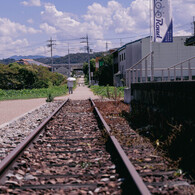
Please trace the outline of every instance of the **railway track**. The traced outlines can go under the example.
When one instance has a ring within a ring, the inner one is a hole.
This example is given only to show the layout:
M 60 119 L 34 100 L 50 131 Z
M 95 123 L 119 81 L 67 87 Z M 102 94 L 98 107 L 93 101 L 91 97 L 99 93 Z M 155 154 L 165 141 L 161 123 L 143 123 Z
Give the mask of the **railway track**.
M 101 125 L 97 121 L 93 112 L 94 108 L 98 114 L 97 108 L 87 100 L 85 101 L 71 101 L 69 100 L 62 105 L 29 136 L 6 157 L 0 164 L 0 180 L 1 184 L 0 193 L 4 194 L 8 193 L 13 194 L 29 194 L 33 193 L 38 194 L 127 194 L 131 193 L 136 194 L 151 194 L 148 190 L 130 162 L 114 136 L 109 136 L 109 129 L 100 115 L 99 119 L 106 127 L 106 132 L 99 128 Z
M 99 194 L 181 194 L 193 194 L 195 191 L 194 185 L 180 173 L 172 167 L 160 156 L 156 155 L 156 150 L 151 147 L 151 145 L 137 135 L 136 132 L 129 128 L 127 123 L 116 113 L 111 117 L 104 115 L 102 116 L 93 101 L 69 101 L 65 102 L 47 119 L 26 139 L 9 154 L 0 164 L 0 194 Z M 96 102 L 96 104 L 106 106 L 109 102 Z M 108 123 L 105 122 L 104 117 Z
M 110 128 L 110 134 L 116 137 L 126 154 L 134 166 L 136 170 L 140 176 L 151 193 L 152 194 L 195 194 L 195 181 L 188 175 L 167 159 L 163 157 L 162 153 L 159 153 L 157 144 L 155 148 L 149 140 L 139 135 L 137 132 L 130 128 L 128 123 L 121 115 L 120 111 L 116 111 L 121 105 L 114 106 L 115 102 L 103 102 L 98 100 L 94 102 L 102 114 Z

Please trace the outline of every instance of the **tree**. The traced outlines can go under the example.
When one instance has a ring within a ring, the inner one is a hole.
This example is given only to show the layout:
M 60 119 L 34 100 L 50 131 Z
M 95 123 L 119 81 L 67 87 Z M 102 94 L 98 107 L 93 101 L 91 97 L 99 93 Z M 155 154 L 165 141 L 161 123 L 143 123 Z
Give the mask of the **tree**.
M 101 58 L 101 61 L 103 61 L 102 65 L 99 68 L 98 73 L 99 81 L 99 85 L 105 85 L 103 86 L 109 85 L 113 85 L 113 56 L 111 55 L 106 55 Z
M 85 62 L 83 65 L 83 71 L 85 75 L 85 79 L 86 77 L 88 81 L 89 80 L 89 76 L 88 63 Z M 94 74 L 95 70 L 95 63 L 96 63 L 95 59 L 91 59 L 90 62 L 90 72 L 93 72 Z
M 52 85 L 54 85 L 58 86 L 63 83 L 65 83 L 65 77 L 61 74 L 57 73 L 53 73 L 48 70 L 48 68 L 42 66 L 32 65 L 21 65 L 16 63 L 12 63 L 8 65 L 6 65 L 0 64 L 0 89 L 22 89 L 43 88 L 47 88 Z

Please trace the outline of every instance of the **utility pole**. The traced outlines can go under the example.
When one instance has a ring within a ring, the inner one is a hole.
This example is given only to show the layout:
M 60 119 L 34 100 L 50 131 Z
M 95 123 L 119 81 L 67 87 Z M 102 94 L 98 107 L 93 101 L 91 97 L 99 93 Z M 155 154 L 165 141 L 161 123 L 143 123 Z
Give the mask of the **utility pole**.
M 70 77 L 70 55 L 69 50 L 70 52 L 69 47 L 69 42 L 68 45 L 68 62 L 69 68 L 69 72 L 68 76 Z
M 121 37 L 120 40 L 120 46 L 123 46 L 123 43 Z
M 106 51 L 108 51 L 108 42 L 106 42 Z
M 46 41 L 50 43 L 46 45 L 51 48 L 51 60 L 52 72 L 54 72 L 53 67 L 53 45 L 57 45 L 54 43 L 56 40 L 53 40 L 51 36 L 50 40 Z
M 193 16 L 193 20 L 194 30 L 194 37 L 195 35 L 195 16 Z
M 88 65 L 89 79 L 89 85 L 91 85 L 91 76 L 90 65 L 90 61 L 89 50 L 90 52 L 89 45 L 88 35 L 87 33 L 86 37 L 81 38 L 81 39 L 85 39 L 87 41 L 81 43 L 87 43 L 87 47 L 88 59 Z

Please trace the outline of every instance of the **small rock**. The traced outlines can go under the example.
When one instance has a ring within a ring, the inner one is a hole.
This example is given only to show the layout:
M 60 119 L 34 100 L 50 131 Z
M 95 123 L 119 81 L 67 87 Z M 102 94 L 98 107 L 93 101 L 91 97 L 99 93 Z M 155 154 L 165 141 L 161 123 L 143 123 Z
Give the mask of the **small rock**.
M 33 180 L 37 179 L 37 178 L 30 174 L 28 174 L 23 178 L 26 180 Z
M 18 170 L 17 173 L 23 176 L 25 175 L 25 172 L 22 170 Z
M 101 189 L 102 188 L 97 188 L 93 191 L 96 193 L 98 193 Z
M 105 182 L 110 181 L 109 178 L 104 178 L 99 181 Z
M 16 186 L 20 186 L 20 184 L 16 181 L 9 180 L 4 183 L 12 185 Z
M 19 174 L 16 174 L 15 177 L 17 180 L 22 180 L 23 178 L 24 177 Z

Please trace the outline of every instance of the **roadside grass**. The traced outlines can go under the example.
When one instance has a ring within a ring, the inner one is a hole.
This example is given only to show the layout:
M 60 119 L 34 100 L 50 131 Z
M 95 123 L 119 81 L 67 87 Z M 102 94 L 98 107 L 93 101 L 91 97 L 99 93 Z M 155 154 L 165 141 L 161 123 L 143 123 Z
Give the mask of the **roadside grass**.
M 98 96 L 109 98 L 109 99 L 112 98 L 114 99 L 118 97 L 123 98 L 124 96 L 124 88 L 126 87 L 121 87 L 105 86 L 101 86 L 95 85 L 90 87 L 93 92 L 96 95 L 100 95 Z
M 48 96 L 48 94 L 50 94 L 54 97 L 63 95 L 67 94 L 68 91 L 67 86 L 65 83 L 64 85 L 58 86 L 54 86 L 47 88 L 36 89 L 32 89 L 14 90 L 4 90 L 0 89 L 0 100 L 6 100 L 23 99 L 40 98 L 47 98 Z

